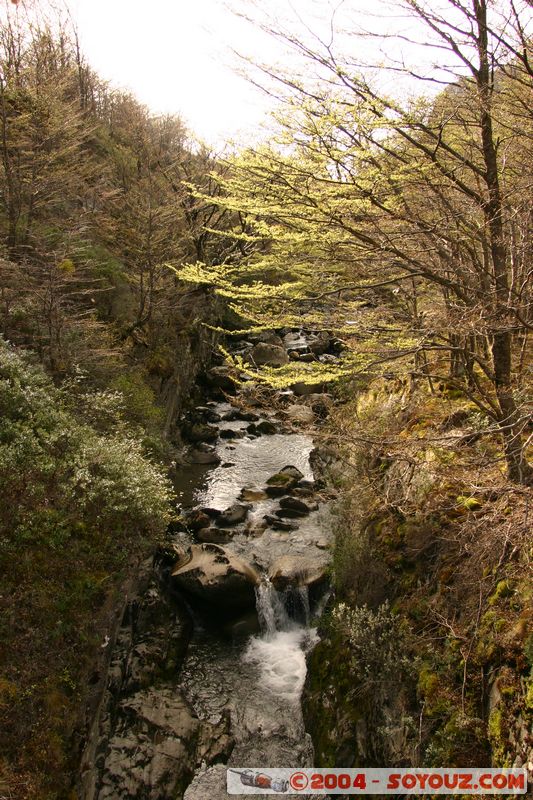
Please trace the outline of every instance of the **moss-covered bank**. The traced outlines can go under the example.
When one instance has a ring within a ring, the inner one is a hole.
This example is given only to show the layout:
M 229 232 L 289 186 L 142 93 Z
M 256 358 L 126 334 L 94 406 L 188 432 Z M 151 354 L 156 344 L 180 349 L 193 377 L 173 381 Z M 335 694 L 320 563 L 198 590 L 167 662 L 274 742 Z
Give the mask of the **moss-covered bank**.
M 503 475 L 496 437 L 486 430 L 482 418 L 468 402 L 397 380 L 376 382 L 339 410 L 330 427 L 329 446 L 336 448 L 337 459 L 332 477 L 340 489 L 334 562 L 335 603 L 323 624 L 323 639 L 311 655 L 305 701 L 308 728 L 313 735 L 318 765 L 357 766 L 387 765 L 464 766 L 532 766 L 533 684 L 531 490 L 509 483 Z M 368 633 L 385 608 L 394 620 L 395 674 L 387 668 L 388 650 L 381 639 L 378 647 Z M 373 660 L 372 681 L 361 670 L 361 660 Z

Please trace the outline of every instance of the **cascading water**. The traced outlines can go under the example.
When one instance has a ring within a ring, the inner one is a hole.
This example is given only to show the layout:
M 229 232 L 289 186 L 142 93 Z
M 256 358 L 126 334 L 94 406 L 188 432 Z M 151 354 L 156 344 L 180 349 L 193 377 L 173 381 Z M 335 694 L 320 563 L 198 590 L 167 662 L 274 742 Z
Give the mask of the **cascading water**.
M 306 654 L 317 640 L 316 631 L 292 619 L 288 614 L 283 595 L 277 592 L 267 578 L 256 588 L 257 609 L 262 631 L 261 635 L 252 637 L 243 655 L 243 662 L 256 665 L 259 670 L 259 684 L 275 696 L 294 703 L 299 701 L 306 674 Z M 309 601 L 307 587 L 298 587 L 298 595 L 309 622 Z

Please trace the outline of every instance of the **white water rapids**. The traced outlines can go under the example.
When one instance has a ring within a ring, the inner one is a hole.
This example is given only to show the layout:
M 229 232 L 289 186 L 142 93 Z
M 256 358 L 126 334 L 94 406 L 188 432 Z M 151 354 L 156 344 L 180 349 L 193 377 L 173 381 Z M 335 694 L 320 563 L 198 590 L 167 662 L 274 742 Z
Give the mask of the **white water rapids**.
M 292 703 L 298 703 L 306 677 L 306 654 L 318 639 L 316 630 L 308 627 L 309 621 L 309 601 L 307 587 L 300 587 L 298 593 L 305 619 L 303 625 L 290 618 L 282 597 L 266 578 L 256 589 L 256 598 L 258 615 L 262 630 L 261 635 L 252 637 L 242 657 L 245 663 L 255 664 L 259 670 L 259 682 L 261 686 L 274 695 Z

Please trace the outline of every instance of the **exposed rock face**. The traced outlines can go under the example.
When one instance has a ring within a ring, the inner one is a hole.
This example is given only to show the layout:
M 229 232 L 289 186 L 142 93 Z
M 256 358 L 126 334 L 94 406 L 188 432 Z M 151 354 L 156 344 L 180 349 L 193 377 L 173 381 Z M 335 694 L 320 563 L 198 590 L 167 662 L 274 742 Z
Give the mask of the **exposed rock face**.
M 285 349 L 281 346 L 259 342 L 261 343 L 256 344 L 250 354 L 249 359 L 258 366 L 263 366 L 278 367 L 283 365 L 289 363 L 289 357 Z
M 196 749 L 200 724 L 173 686 L 161 686 L 154 690 L 150 689 L 138 692 L 120 702 L 115 710 L 116 718 L 113 735 L 108 743 L 100 790 L 96 796 L 100 800 L 113 800 L 150 797 L 156 800 L 164 800 L 182 790 L 194 772 L 196 760 Z
M 219 614 L 230 614 L 255 606 L 255 586 L 260 578 L 252 566 L 221 546 L 214 544 L 203 544 L 201 545 L 191 545 L 176 564 L 172 573 L 173 580 L 178 587 Z
M 231 752 L 232 742 L 227 732 L 227 720 L 221 720 L 216 727 L 199 720 L 171 681 L 184 658 L 191 631 L 191 622 L 184 606 L 175 604 L 164 596 L 156 579 L 143 577 L 144 588 L 126 604 L 115 642 L 110 641 L 107 646 L 113 649 L 103 693 L 82 760 L 77 796 L 82 800 L 144 800 L 147 796 L 154 800 L 164 800 L 181 794 L 202 761 L 209 763 Z M 149 563 L 145 568 L 145 575 L 151 570 Z
M 219 389 L 225 392 L 234 394 L 236 390 L 235 384 L 231 377 L 231 373 L 228 367 L 222 366 L 214 367 L 209 370 L 206 376 L 207 381 L 210 386 L 215 389 Z

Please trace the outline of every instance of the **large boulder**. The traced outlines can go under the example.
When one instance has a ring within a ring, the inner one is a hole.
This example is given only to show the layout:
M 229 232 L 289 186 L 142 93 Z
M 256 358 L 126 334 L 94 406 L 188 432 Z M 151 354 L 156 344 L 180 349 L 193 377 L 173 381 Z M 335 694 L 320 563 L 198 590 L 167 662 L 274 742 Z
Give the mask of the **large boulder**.
M 174 566 L 172 578 L 176 586 L 205 606 L 215 610 L 217 614 L 228 615 L 247 608 L 255 607 L 255 587 L 261 577 L 252 566 L 218 544 L 202 544 L 192 545 L 183 553 Z
M 250 353 L 249 360 L 257 366 L 263 366 L 278 367 L 289 363 L 289 358 L 285 349 L 281 346 L 259 342 Z
M 219 432 L 217 427 L 206 423 L 196 423 L 189 426 L 184 426 L 183 433 L 187 440 L 193 443 L 206 442 L 210 442 L 216 440 Z
M 281 511 L 276 514 L 281 517 L 286 516 L 290 517 L 293 516 L 305 516 L 309 514 L 312 509 L 311 507 L 301 500 L 295 497 L 283 497 L 280 501 Z
M 318 563 L 306 562 L 301 555 L 286 555 L 281 557 L 271 565 L 269 572 L 269 578 L 277 590 L 282 591 L 290 587 L 302 587 L 304 586 L 313 587 L 327 582 L 327 563 Z
M 266 491 L 269 497 L 276 497 L 284 495 L 294 488 L 303 475 L 298 469 L 292 466 L 285 467 L 277 473 L 268 478 Z

